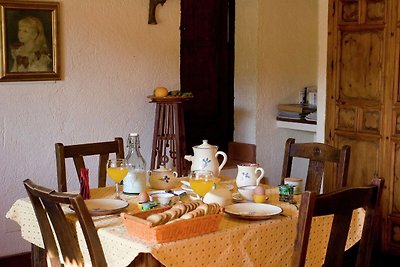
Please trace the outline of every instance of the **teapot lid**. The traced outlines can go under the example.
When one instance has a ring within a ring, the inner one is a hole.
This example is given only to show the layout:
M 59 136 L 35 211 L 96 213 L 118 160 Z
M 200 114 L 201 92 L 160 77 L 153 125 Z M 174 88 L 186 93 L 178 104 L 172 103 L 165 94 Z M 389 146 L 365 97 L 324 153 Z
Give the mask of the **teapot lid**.
M 196 148 L 205 149 L 215 148 L 219 148 L 217 146 L 208 144 L 208 140 L 201 140 L 204 142 L 200 145 L 194 147 Z

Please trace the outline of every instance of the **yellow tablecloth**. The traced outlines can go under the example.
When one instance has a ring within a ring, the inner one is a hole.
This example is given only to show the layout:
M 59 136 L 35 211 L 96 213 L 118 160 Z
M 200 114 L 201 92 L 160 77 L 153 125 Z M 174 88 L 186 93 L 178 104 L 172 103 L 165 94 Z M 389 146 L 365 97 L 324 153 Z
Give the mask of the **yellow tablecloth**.
M 280 206 L 288 217 L 276 216 L 268 220 L 252 221 L 237 219 L 224 215 L 218 231 L 197 237 L 160 244 L 147 243 L 130 236 L 118 215 L 113 215 L 93 217 L 103 248 L 107 262 L 109 266 L 125 266 L 132 262 L 140 252 L 150 253 L 163 264 L 167 266 L 290 266 L 291 258 L 296 231 L 297 218 L 298 212 L 294 205 L 278 201 L 278 188 L 267 189 L 268 203 Z M 6 217 L 15 221 L 21 226 L 22 237 L 28 241 L 40 247 L 44 247 L 38 224 L 32 207 L 28 198 L 24 198 L 16 201 L 8 212 Z M 332 217 L 313 218 L 313 225 L 307 258 L 306 266 L 321 266 L 326 247 Z M 350 247 L 360 239 L 364 215 L 363 209 L 354 211 L 347 247 Z M 92 198 L 99 198 L 112 197 L 114 187 L 91 190 Z M 80 227 L 76 227 L 78 238 L 82 247 L 85 262 L 90 262 L 89 256 Z M 135 203 L 136 197 L 129 197 L 127 212 L 139 211 Z M 72 223 L 78 224 L 72 211 L 66 206 L 65 210 Z

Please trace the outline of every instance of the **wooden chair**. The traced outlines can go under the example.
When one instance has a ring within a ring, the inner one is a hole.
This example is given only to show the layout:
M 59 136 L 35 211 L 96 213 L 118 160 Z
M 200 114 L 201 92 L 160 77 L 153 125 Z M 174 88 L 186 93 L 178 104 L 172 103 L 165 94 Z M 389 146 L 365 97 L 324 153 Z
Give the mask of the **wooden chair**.
M 56 163 L 57 167 L 58 189 L 59 192 L 66 192 L 67 190 L 66 170 L 65 159 L 68 158 L 73 158 L 74 163 L 78 178 L 79 177 L 81 168 L 85 168 L 84 156 L 99 155 L 98 176 L 98 187 L 104 187 L 106 184 L 106 163 L 111 153 L 115 153 L 117 158 L 124 158 L 124 154 L 123 139 L 120 137 L 116 137 L 114 141 L 81 144 L 64 146 L 62 143 L 55 143 Z
M 256 145 L 252 144 L 236 142 L 229 142 L 228 144 L 227 159 L 228 157 L 227 163 L 226 163 L 224 168 L 237 168 L 237 165 L 241 163 L 256 163 Z
M 357 259 L 357 266 L 368 267 L 370 262 L 373 245 L 374 224 L 379 210 L 379 204 L 384 182 L 383 179 L 374 178 L 370 186 L 362 187 L 347 188 L 326 194 L 319 195 L 315 192 L 306 191 L 302 196 L 297 227 L 297 233 L 292 260 L 292 267 L 297 267 L 304 266 L 306 258 L 312 219 L 312 217 L 329 215 L 333 214 L 334 216 L 326 253 L 325 257 L 324 266 L 342 266 L 345 247 L 353 210 L 362 207 L 366 209 L 365 217 Z
M 321 190 L 322 179 L 324 171 L 325 162 L 331 162 L 337 164 L 337 172 L 335 185 L 335 189 L 339 189 L 347 184 L 348 169 L 350 156 L 350 146 L 345 145 L 340 150 L 329 145 L 321 143 L 295 143 L 295 139 L 289 138 L 286 142 L 283 163 L 281 182 L 281 184 L 284 184 L 284 179 L 291 176 L 291 172 L 293 157 L 305 158 L 309 159 L 309 163 L 305 186 L 305 190 L 320 192 Z
M 27 179 L 24 184 L 33 207 L 39 224 L 45 248 L 47 261 L 48 266 L 62 266 L 60 261 L 59 252 L 57 246 L 57 239 L 63 259 L 66 266 L 84 266 L 83 257 L 78 242 L 71 228 L 67 227 L 68 223 L 60 204 L 65 204 L 69 205 L 73 208 L 78 219 L 84 235 L 93 266 L 107 266 L 104 254 L 96 229 L 82 197 L 78 194 L 71 194 L 58 192 L 35 184 L 31 180 Z M 53 235 L 52 226 L 54 230 Z

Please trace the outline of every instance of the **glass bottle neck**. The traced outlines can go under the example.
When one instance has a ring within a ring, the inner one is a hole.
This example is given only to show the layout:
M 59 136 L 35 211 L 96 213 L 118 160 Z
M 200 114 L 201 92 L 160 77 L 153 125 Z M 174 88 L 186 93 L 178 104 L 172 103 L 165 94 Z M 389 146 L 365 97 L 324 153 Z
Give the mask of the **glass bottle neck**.
M 128 153 L 131 154 L 136 154 L 140 155 L 140 151 L 139 147 L 135 146 L 130 146 L 132 147 L 128 147 Z
M 140 148 L 140 144 L 139 137 L 137 136 L 131 136 L 128 138 L 128 142 L 127 146 L 130 148 L 138 148 L 136 149 Z

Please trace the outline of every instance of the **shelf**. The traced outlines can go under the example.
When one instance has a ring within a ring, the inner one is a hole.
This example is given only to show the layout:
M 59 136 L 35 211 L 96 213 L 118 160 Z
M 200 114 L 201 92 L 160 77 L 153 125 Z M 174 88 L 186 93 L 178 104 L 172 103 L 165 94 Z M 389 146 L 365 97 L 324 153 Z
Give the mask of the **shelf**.
M 297 122 L 289 121 L 277 120 L 277 127 L 279 128 L 283 128 L 295 130 L 311 132 L 316 133 L 317 127 L 316 123 L 304 122 Z

